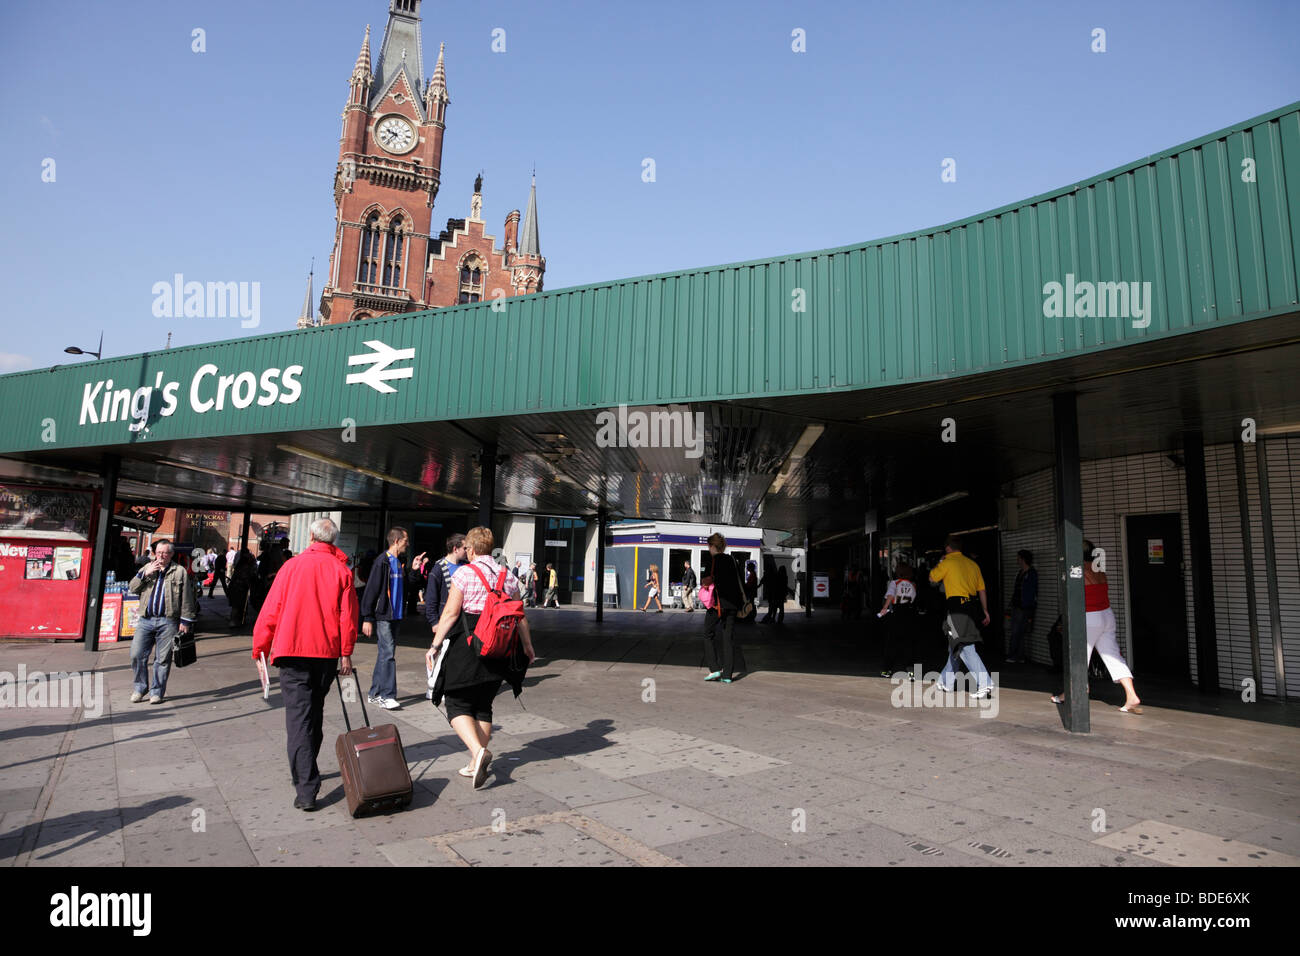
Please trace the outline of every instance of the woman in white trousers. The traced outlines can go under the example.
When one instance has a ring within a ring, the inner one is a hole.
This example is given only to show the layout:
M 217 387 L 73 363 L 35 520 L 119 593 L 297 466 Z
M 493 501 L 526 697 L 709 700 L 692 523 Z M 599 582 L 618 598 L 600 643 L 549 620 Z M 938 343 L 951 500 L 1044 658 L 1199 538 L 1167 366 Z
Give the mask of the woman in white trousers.
M 1123 657 L 1116 638 L 1116 624 L 1114 615 L 1109 603 L 1107 575 L 1102 571 L 1094 570 L 1094 547 L 1091 541 L 1084 541 L 1084 575 L 1087 634 L 1087 653 L 1084 661 L 1089 661 L 1095 648 L 1113 681 L 1121 684 L 1126 694 L 1125 704 L 1119 708 L 1122 713 L 1141 714 L 1140 700 L 1135 691 L 1132 674 Z M 1054 703 L 1063 703 L 1064 695 L 1052 697 Z

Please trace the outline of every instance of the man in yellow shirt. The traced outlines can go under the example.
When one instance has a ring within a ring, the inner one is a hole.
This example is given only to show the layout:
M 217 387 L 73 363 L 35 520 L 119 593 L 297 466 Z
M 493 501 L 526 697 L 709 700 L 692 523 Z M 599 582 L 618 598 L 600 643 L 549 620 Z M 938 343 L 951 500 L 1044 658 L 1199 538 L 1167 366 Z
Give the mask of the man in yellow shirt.
M 949 656 L 937 683 L 947 692 L 952 692 L 955 673 L 955 658 L 960 657 L 970 673 L 977 678 L 978 691 L 971 698 L 981 699 L 991 696 L 993 684 L 975 646 L 983 640 L 976 622 L 976 594 L 984 627 L 990 623 L 985 583 L 978 565 L 962 553 L 961 538 L 949 534 L 945 544 L 945 557 L 930 571 L 930 581 L 943 584 L 945 594 L 946 622 L 945 630 L 948 636 Z
M 543 609 L 552 606 L 550 602 L 554 601 L 554 607 L 559 608 L 558 595 L 558 576 L 552 564 L 548 563 L 546 567 L 548 577 L 547 580 L 547 588 L 543 605 Z

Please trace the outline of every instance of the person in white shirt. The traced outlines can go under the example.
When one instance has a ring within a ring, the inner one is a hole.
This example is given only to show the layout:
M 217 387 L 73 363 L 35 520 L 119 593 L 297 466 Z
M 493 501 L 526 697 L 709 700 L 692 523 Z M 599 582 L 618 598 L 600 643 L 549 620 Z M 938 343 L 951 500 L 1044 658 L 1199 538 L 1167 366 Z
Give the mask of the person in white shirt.
M 900 561 L 896 568 L 894 577 L 889 581 L 883 606 L 877 617 L 884 619 L 884 667 L 880 676 L 889 677 L 900 670 L 906 669 L 913 680 L 912 667 L 920 661 L 916 652 L 916 633 L 918 628 L 919 594 L 914 571 L 908 562 Z

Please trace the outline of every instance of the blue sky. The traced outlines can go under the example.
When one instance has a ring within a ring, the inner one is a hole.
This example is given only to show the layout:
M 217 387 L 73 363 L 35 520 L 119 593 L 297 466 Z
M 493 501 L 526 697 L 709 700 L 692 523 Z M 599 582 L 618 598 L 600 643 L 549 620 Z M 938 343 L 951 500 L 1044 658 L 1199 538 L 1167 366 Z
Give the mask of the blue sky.
M 505 213 L 525 205 L 533 164 L 538 176 L 540 236 L 550 288 L 842 245 L 939 225 L 1076 181 L 1300 99 L 1300 3 L 1254 3 L 662 2 L 424 3 L 422 11 L 426 78 L 445 41 L 450 105 L 434 229 L 467 213 L 474 175 L 484 169 L 484 217 L 499 238 Z M 189 344 L 293 328 L 313 256 L 319 293 L 334 231 L 332 189 L 347 81 L 368 22 L 376 55 L 387 15 L 387 0 L 227 0 L 185 3 L 6 0 L 0 10 L 2 193 L 8 226 L 0 237 L 0 275 L 7 293 L 0 372 L 63 363 L 66 344 L 92 348 L 102 330 L 108 356 Z M 189 280 L 260 282 L 261 325 L 245 330 L 238 319 L 156 318 L 152 286 L 180 272 Z M 957 182 L 940 182 L 941 161 L 956 159 Z M 1091 52 L 1093 28 L 1106 30 L 1106 53 Z M 205 30 L 206 53 L 191 51 L 193 29 Z M 506 52 L 490 50 L 495 28 L 505 29 Z M 806 53 L 791 50 L 794 29 L 806 31 Z M 655 160 L 656 182 L 641 181 L 646 157 Z M 46 159 L 54 159 L 55 182 L 41 181 Z

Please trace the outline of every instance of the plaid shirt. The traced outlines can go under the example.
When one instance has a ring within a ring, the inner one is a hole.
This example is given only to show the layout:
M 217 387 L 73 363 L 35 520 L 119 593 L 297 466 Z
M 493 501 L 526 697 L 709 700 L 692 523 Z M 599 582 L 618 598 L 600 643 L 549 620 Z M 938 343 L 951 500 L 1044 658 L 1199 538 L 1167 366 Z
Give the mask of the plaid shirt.
M 474 614 L 481 613 L 486 602 L 488 591 L 468 564 L 457 569 L 453 575 L 451 583 L 463 592 L 463 612 Z M 482 572 L 490 584 L 494 586 L 502 570 L 490 556 L 480 556 L 473 562 Z M 522 594 L 518 581 L 507 571 L 502 591 L 507 598 L 520 598 Z

